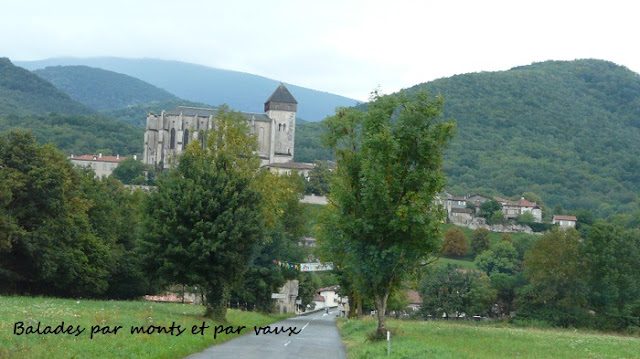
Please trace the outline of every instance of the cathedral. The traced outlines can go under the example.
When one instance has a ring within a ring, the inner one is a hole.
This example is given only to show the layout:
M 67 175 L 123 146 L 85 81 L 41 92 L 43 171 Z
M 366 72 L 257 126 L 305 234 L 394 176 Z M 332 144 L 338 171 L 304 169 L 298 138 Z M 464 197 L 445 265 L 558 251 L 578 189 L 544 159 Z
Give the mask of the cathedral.
M 143 162 L 155 167 L 170 168 L 175 159 L 183 151 L 191 140 L 204 138 L 206 131 L 212 128 L 215 124 L 217 110 L 213 109 L 186 107 L 179 107 L 172 111 L 163 111 L 159 114 L 151 113 L 147 116 L 144 140 Z M 256 136 L 258 143 L 258 154 L 261 160 L 261 165 L 268 167 L 281 167 L 277 164 L 292 163 L 294 156 L 295 122 L 298 103 L 285 86 L 281 83 L 264 104 L 264 113 L 241 113 L 248 123 L 252 135 Z

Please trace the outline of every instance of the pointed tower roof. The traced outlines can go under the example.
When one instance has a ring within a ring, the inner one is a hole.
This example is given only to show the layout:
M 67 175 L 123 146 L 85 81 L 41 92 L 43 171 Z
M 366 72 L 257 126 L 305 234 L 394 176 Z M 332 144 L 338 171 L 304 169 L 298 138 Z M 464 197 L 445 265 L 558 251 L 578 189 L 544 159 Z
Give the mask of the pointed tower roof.
M 271 95 L 267 100 L 265 103 L 273 102 L 288 103 L 297 104 L 297 102 L 286 87 L 281 83 L 278 87 Z

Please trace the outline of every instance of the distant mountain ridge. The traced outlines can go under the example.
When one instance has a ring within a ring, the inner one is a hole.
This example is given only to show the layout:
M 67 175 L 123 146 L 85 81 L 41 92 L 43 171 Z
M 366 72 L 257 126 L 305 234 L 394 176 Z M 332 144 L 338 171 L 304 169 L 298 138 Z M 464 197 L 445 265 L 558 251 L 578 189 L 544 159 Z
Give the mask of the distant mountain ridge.
M 0 115 L 7 114 L 23 115 L 46 114 L 52 112 L 71 114 L 86 114 L 93 113 L 94 111 L 70 98 L 67 94 L 59 90 L 49 82 L 20 67 L 16 66 L 7 58 L 0 58 Z
M 182 62 L 151 59 L 127 59 L 111 57 L 102 58 L 58 58 L 35 61 L 17 61 L 18 65 L 31 70 L 41 69 L 48 66 L 73 65 L 81 65 L 109 70 L 137 78 L 167 91 L 179 97 L 190 101 L 204 103 L 214 107 L 226 102 L 232 109 L 250 112 L 263 112 L 263 104 L 280 82 L 260 76 L 241 72 L 214 68 Z M 285 84 L 300 105 L 297 116 L 307 121 L 319 121 L 334 113 L 336 107 L 356 105 L 358 101 L 341 96 L 289 84 Z
M 75 100 L 96 110 L 110 110 L 162 101 L 179 100 L 176 96 L 164 90 L 133 77 L 111 71 L 85 66 L 53 66 L 33 71 L 39 76 L 51 82 L 59 89 L 68 94 Z

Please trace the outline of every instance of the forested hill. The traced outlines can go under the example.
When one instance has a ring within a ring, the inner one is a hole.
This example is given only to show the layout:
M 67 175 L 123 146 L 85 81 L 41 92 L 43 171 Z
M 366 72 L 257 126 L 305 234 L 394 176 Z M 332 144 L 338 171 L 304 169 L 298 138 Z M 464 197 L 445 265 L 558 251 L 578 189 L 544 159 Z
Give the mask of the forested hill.
M 128 155 L 141 152 L 143 143 L 143 131 L 124 124 L 118 124 L 103 116 L 98 115 L 94 110 L 75 101 L 44 79 L 22 68 L 15 66 L 6 58 L 0 58 L 0 135 L 16 130 L 30 130 L 40 143 L 52 143 L 66 154 L 91 154 L 101 152 L 108 155 Z
M 33 71 L 39 76 L 53 83 L 57 88 L 71 96 L 75 100 L 96 110 L 111 110 L 155 102 L 177 100 L 176 96 L 164 90 L 133 77 L 118 73 L 101 69 L 84 66 L 53 66 Z
M 419 87 L 428 87 L 432 94 L 440 93 L 445 97 L 444 117 L 456 119 L 457 133 L 446 155 L 445 167 L 449 180 L 449 190 L 460 195 L 478 192 L 511 196 L 530 191 L 539 194 L 549 206 L 561 205 L 567 209 L 586 208 L 604 216 L 614 212 L 627 212 L 640 208 L 640 75 L 610 62 L 598 60 L 578 60 L 574 61 L 552 61 L 523 66 L 500 72 L 488 72 L 460 75 L 415 86 L 407 91 L 412 91 Z
M 49 82 L 22 68 L 13 65 L 9 59 L 5 58 L 0 58 L 0 115 L 12 114 L 25 115 L 35 115 L 46 114 L 52 112 L 70 114 L 83 114 L 92 113 L 93 111 L 85 106 L 73 100 L 66 94 L 56 88 Z
M 153 59 L 130 59 L 110 57 L 100 58 L 56 58 L 37 61 L 21 61 L 16 63 L 30 70 L 34 70 L 57 65 L 81 65 L 104 69 L 131 76 L 166 90 L 179 97 L 190 101 L 204 103 L 210 106 L 216 106 L 225 103 L 235 110 L 260 113 L 264 111 L 263 104 L 283 79 L 272 79 L 247 73 L 216 68 L 182 62 Z M 293 85 L 287 84 L 289 90 L 300 104 L 297 116 L 308 121 L 320 121 L 333 113 L 336 107 L 356 105 L 357 101 L 346 97 Z

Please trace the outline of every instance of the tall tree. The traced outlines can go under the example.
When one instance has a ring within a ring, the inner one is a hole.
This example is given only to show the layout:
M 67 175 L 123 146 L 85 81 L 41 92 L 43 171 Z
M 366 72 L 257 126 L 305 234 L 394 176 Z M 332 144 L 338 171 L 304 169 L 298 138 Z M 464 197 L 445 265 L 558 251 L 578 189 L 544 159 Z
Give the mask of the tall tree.
M 467 241 L 466 235 L 459 228 L 455 227 L 451 227 L 445 232 L 444 239 L 444 244 L 442 250 L 443 254 L 449 256 L 462 257 L 467 255 L 469 248 Z
M 30 133 L 12 132 L 0 138 L 0 290 L 62 296 L 96 296 L 102 294 L 107 288 L 108 269 L 112 259 L 110 249 L 113 244 L 111 239 L 99 235 L 91 225 L 89 215 L 91 203 L 85 196 L 79 177 L 64 155 L 50 145 L 40 146 Z
M 479 255 L 484 251 L 489 249 L 490 245 L 489 236 L 489 230 L 482 228 L 477 228 L 473 233 L 471 240 L 471 248 L 473 255 Z
M 354 281 L 360 292 L 373 298 L 378 314 L 377 336 L 386 335 L 385 315 L 389 294 L 436 250 L 440 249 L 442 236 L 440 226 L 444 214 L 441 206 L 435 204 L 435 194 L 443 188 L 444 175 L 441 169 L 443 149 L 453 135 L 454 123 L 439 120 L 443 103 L 441 96 L 431 100 L 426 92 L 420 91 L 410 97 L 403 93 L 395 96 L 382 96 L 374 92 L 366 113 L 353 109 L 339 109 L 336 115 L 326 119 L 327 133 L 326 142 L 336 153 L 337 165 L 331 186 L 330 202 L 326 210 L 333 215 L 325 216 L 324 231 L 332 233 L 321 239 L 335 242 L 333 248 L 341 247 L 339 255 L 345 268 L 356 277 Z
M 198 141 L 192 141 L 179 159 L 179 165 L 158 178 L 157 190 L 150 194 L 147 206 L 146 240 L 156 273 L 168 282 L 202 286 L 205 290 L 207 303 L 206 316 L 224 320 L 226 313 L 226 304 L 231 286 L 241 275 L 247 267 L 251 253 L 261 234 L 263 217 L 260 192 L 256 188 L 255 182 L 258 174 L 259 160 L 255 153 L 257 146 L 255 139 L 249 135 L 247 124 L 239 113 L 230 111 L 224 106 L 219 109 L 215 128 L 207 135 L 207 145 L 204 150 Z

